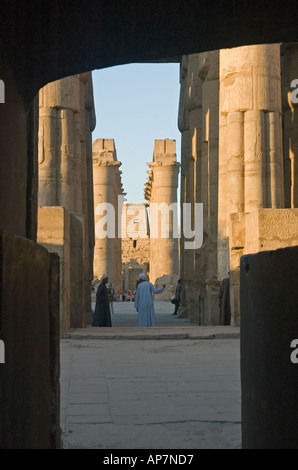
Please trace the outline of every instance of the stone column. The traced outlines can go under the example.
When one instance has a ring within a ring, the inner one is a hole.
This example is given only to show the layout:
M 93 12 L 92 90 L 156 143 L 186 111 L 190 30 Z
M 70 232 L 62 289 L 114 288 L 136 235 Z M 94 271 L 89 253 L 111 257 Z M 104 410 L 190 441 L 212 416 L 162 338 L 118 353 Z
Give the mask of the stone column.
M 280 65 L 280 44 L 270 44 L 269 45 L 247 46 L 220 51 L 220 119 L 219 152 L 218 222 L 219 232 L 218 269 L 219 279 L 226 277 L 229 264 L 231 271 L 231 299 L 233 323 L 239 323 L 239 274 L 240 258 L 245 250 L 245 213 L 254 212 L 261 208 L 282 208 L 284 203 L 283 188 L 283 173 L 281 127 L 281 88 Z
M 198 75 L 202 82 L 201 87 L 202 98 L 201 125 L 202 130 L 199 141 L 201 157 L 201 163 L 197 169 L 197 185 L 201 187 L 201 191 L 197 192 L 196 203 L 203 203 L 203 231 L 204 235 L 203 246 L 196 250 L 196 263 L 195 276 L 199 289 L 200 300 L 199 313 L 199 323 L 204 325 L 213 324 L 217 324 L 219 319 L 218 310 L 218 292 L 219 284 L 217 280 L 217 225 L 218 203 L 218 145 L 219 131 L 218 127 L 219 101 L 219 51 L 213 51 L 199 54 L 198 61 Z
M 94 238 L 89 234 L 94 232 L 93 223 L 93 198 L 89 188 L 92 184 L 91 145 L 90 147 L 91 134 L 95 123 L 91 73 L 86 73 L 69 77 L 50 83 L 40 90 L 39 97 L 40 115 L 39 138 L 39 206 L 61 206 L 69 213 L 72 226 L 70 233 L 70 263 L 67 268 L 70 272 L 69 298 L 70 306 L 70 327 L 86 326 L 87 316 L 91 311 L 91 287 Z
M 121 164 L 117 159 L 115 144 L 113 139 L 97 139 L 93 144 L 93 164 L 95 231 L 94 272 L 94 277 L 98 279 L 107 272 L 117 294 L 121 292 L 121 236 L 118 232 L 118 196 L 123 195 L 119 168 Z
M 193 316 L 193 312 L 199 312 L 199 299 L 198 290 L 195 284 L 195 250 L 191 249 L 185 249 L 185 242 L 187 241 L 184 236 L 185 229 L 183 224 L 185 203 L 192 204 L 192 230 L 194 227 L 194 217 L 193 210 L 197 192 L 201 193 L 201 185 L 196 183 L 197 169 L 200 173 L 201 163 L 201 148 L 199 144 L 201 132 L 201 112 L 202 100 L 201 81 L 198 75 L 198 54 L 195 54 L 187 56 L 183 56 L 181 63 L 179 115 L 178 120 L 179 129 L 182 134 L 181 145 L 181 230 L 180 253 L 181 260 L 180 267 L 180 276 L 182 280 L 181 309 L 179 315 L 187 317 Z
M 199 227 L 204 233 L 203 246 L 195 249 L 185 249 L 185 239 L 181 237 L 181 274 L 183 289 L 182 309 L 180 315 L 187 316 L 193 321 L 203 324 L 217 323 L 217 293 L 218 289 L 217 274 L 217 196 L 218 154 L 218 67 L 219 54 L 217 50 L 209 53 L 193 54 L 183 58 L 182 67 L 187 76 L 182 82 L 181 88 L 179 116 L 179 127 L 182 132 L 186 124 L 188 146 L 182 146 L 182 155 L 181 159 L 183 184 L 182 189 L 181 202 L 191 204 L 192 222 L 192 229 L 195 229 L 195 212 L 196 204 L 203 204 L 203 227 Z M 182 237 L 185 229 L 182 225 Z
M 39 179 L 38 202 L 39 206 L 54 206 L 58 205 L 58 187 L 58 176 L 60 173 L 60 158 L 58 159 L 57 137 L 58 129 L 58 109 L 43 105 L 44 97 L 47 88 L 43 88 L 39 94 L 39 143 L 38 147 L 39 165 Z
M 190 143 L 189 122 L 189 112 L 187 107 L 188 95 L 187 77 L 188 67 L 188 56 L 186 55 L 182 57 L 180 68 L 180 93 L 178 119 L 178 127 L 181 133 L 181 162 L 180 193 L 181 215 L 180 230 L 181 234 L 180 243 L 180 275 L 183 285 L 185 285 L 186 277 L 186 268 L 188 264 L 187 255 L 188 254 L 192 257 L 192 253 L 188 253 L 184 249 L 184 238 L 182 221 L 183 219 L 183 204 L 188 201 L 186 196 L 188 185 L 188 166 L 191 141 Z M 185 295 L 185 289 L 182 289 L 180 306 L 183 311 L 185 316 L 187 316 L 187 305 Z
M 185 104 L 188 117 L 188 132 L 189 142 L 188 154 L 185 154 L 187 168 L 185 184 L 186 184 L 185 198 L 185 202 L 191 205 L 191 226 L 194 230 L 195 222 L 195 216 L 194 209 L 198 193 L 201 201 L 202 190 L 201 173 L 203 163 L 202 160 L 202 147 L 201 143 L 202 125 L 201 115 L 202 111 L 202 83 L 198 73 L 198 66 L 199 54 L 193 54 L 188 56 L 188 60 L 187 71 L 188 69 L 186 84 L 187 88 L 186 92 L 187 96 Z M 197 304 L 198 298 L 194 284 L 195 278 L 195 250 L 188 249 L 184 251 L 186 269 L 188 284 L 188 288 L 192 293 L 193 299 L 196 298 L 195 304 Z M 184 218 L 182 215 L 182 231 L 184 232 L 183 222 Z M 182 207 L 182 214 L 184 213 L 184 207 Z
M 70 109 L 63 109 L 61 112 L 61 148 L 60 152 L 61 160 L 61 183 L 60 204 L 71 212 L 75 212 L 75 183 L 77 183 L 74 168 L 74 129 L 74 112 Z
M 148 201 L 150 204 L 150 278 L 151 282 L 155 283 L 157 279 L 165 275 L 179 275 L 178 234 L 178 220 L 177 215 L 178 211 L 177 198 L 178 176 L 180 164 L 176 162 L 176 150 L 175 141 L 167 139 L 163 140 L 155 140 L 153 158 L 153 162 L 147 164 L 152 171 L 151 182 L 151 195 Z M 170 211 L 172 203 L 174 211 L 173 215 Z
M 81 145 L 81 194 L 82 192 L 81 200 L 84 229 L 84 235 L 83 240 L 84 244 L 83 253 L 83 266 L 84 300 L 84 309 L 86 316 L 86 323 L 90 322 L 92 317 L 91 298 L 91 283 L 93 279 L 93 266 L 94 246 L 95 242 L 94 235 L 94 217 L 93 194 L 93 176 L 92 153 L 92 131 L 94 130 L 96 122 L 93 95 L 93 91 L 92 76 L 91 72 L 80 74 L 80 91 L 81 111 L 80 115 L 81 127 L 81 136 L 79 144 Z
M 291 86 L 293 81 L 298 79 L 298 43 L 287 43 L 283 45 L 282 89 L 283 111 L 284 151 L 285 185 L 285 207 L 290 208 L 298 207 L 298 102 L 296 90 L 298 85 L 294 82 L 293 86 Z

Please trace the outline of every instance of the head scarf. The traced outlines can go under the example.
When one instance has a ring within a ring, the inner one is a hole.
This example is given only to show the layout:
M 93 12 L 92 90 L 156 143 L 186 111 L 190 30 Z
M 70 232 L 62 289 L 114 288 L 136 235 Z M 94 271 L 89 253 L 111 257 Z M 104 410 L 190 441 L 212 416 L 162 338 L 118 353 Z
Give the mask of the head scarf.
M 108 278 L 108 276 L 109 275 L 105 274 L 101 277 L 101 281 L 105 280 L 104 279 Z
M 147 275 L 143 273 L 141 273 L 140 275 L 139 273 L 139 278 L 144 281 L 146 281 L 147 277 Z

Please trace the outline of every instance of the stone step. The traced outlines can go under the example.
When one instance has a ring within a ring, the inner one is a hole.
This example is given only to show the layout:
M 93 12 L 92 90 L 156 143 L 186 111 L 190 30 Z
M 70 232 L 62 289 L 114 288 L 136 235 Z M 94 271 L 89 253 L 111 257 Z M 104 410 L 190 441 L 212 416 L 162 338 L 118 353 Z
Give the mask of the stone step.
M 73 329 L 63 335 L 63 339 L 100 339 L 104 340 L 109 339 L 134 339 L 138 340 L 151 339 L 207 339 L 240 338 L 240 328 L 231 326 L 190 326 L 186 327 L 172 326 L 170 327 L 112 327 L 108 328 L 104 327 L 94 327 Z

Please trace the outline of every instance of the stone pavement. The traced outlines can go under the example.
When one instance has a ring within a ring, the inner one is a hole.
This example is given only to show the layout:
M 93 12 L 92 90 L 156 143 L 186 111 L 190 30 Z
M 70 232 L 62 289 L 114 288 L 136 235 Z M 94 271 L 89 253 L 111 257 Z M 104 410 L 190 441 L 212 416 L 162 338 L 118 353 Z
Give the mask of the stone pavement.
M 136 315 L 130 302 L 114 303 L 113 328 L 89 328 L 71 331 L 61 341 L 61 423 L 64 448 L 93 449 L 241 449 L 241 406 L 239 328 L 231 327 L 201 327 L 172 315 L 172 304 L 165 302 L 155 302 L 157 328 L 136 328 Z

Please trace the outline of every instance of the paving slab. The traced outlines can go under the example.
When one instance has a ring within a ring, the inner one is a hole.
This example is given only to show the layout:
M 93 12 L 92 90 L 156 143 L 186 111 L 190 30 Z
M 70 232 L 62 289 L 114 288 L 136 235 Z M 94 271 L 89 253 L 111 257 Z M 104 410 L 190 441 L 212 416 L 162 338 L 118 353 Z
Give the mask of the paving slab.
M 70 332 L 68 337 L 61 339 L 61 423 L 64 448 L 89 449 L 241 449 L 241 406 L 239 329 L 232 327 L 201 327 L 197 325 L 179 324 L 179 318 L 169 318 L 171 310 L 165 311 L 168 307 L 156 305 L 157 321 L 169 324 L 143 330 L 129 324 L 104 329 L 94 328 Z M 127 306 L 119 307 L 119 311 L 114 313 L 114 323 L 117 324 L 117 316 L 121 315 L 120 323 L 125 324 L 125 310 L 128 316 L 134 315 Z
M 201 339 L 224 338 L 240 338 L 240 328 L 232 326 L 202 326 L 183 318 L 171 314 L 171 306 L 170 302 L 154 302 L 156 318 L 156 327 L 137 327 L 137 313 L 134 308 L 132 302 L 114 302 L 114 314 L 111 315 L 112 319 L 112 327 L 107 328 L 103 327 L 91 327 L 72 329 L 64 334 L 64 339 L 119 339 L 164 339 Z

